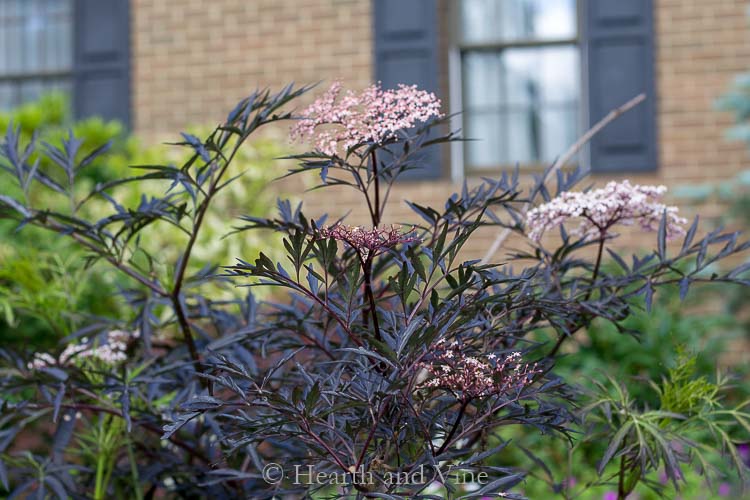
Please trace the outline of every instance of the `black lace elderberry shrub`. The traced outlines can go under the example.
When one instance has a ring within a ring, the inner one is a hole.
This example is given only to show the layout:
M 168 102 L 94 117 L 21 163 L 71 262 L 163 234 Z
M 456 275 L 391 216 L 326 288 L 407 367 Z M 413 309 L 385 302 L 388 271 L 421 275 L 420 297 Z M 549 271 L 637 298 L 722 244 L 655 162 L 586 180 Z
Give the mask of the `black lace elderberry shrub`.
M 391 189 L 402 172 L 421 166 L 426 148 L 459 139 L 453 134 L 439 135 L 443 122 L 436 96 L 409 86 L 345 93 L 337 84 L 297 116 L 284 109 L 308 88 L 256 93 L 242 101 L 204 141 L 188 134 L 180 145 L 194 152 L 183 166 L 140 166 L 146 173 L 100 185 L 90 193 L 79 193 L 74 178 L 94 157 L 78 158 L 75 138 L 43 151 L 60 170 L 43 172 L 33 160 L 37 144 L 19 145 L 19 132 L 10 127 L 2 147 L 6 179 L 0 203 L 1 215 L 72 238 L 90 253 L 90 265 L 111 266 L 123 276 L 118 292 L 133 312 L 129 318 L 91 318 L 88 326 L 51 354 L 2 352 L 0 419 L 0 485 L 14 493 L 82 497 L 169 497 L 264 498 L 315 495 L 390 498 L 438 498 L 448 496 L 516 496 L 525 471 L 492 465 L 490 459 L 512 444 L 514 427 L 571 437 L 579 417 L 573 388 L 554 374 L 559 347 L 598 316 L 619 325 L 640 302 L 650 307 L 654 289 L 678 281 L 685 293 L 694 281 L 742 282 L 743 267 L 706 276 L 705 269 L 749 247 L 737 235 L 713 232 L 696 242 L 697 221 L 687 231 L 673 209 L 660 203 L 661 189 L 613 183 L 603 191 L 568 193 L 582 173 L 558 174 L 554 200 L 542 176 L 528 192 L 520 188 L 517 173 L 461 189 L 440 210 L 411 203 L 417 222 L 405 229 L 387 222 L 385 210 Z M 293 157 L 299 163 L 287 175 L 317 171 L 323 187 L 344 186 L 360 192 L 371 220 L 368 228 L 306 216 L 300 207 L 281 200 L 277 219 L 245 216 L 237 232 L 266 228 L 281 234 L 288 258 L 279 264 L 263 253 L 255 262 L 219 263 L 192 276 L 187 269 L 206 215 L 231 179 L 224 174 L 245 140 L 261 126 L 294 117 L 293 136 L 314 141 L 314 151 Z M 482 224 L 506 228 L 527 239 L 531 249 L 495 264 L 461 260 L 461 251 Z M 615 439 L 602 464 L 622 456 L 623 495 L 650 471 L 665 464 L 679 478 L 679 468 L 690 462 L 688 454 L 668 453 L 643 463 L 624 439 Z M 628 263 L 608 247 L 616 224 L 639 223 L 657 234 L 657 251 Z M 183 252 L 175 262 L 164 263 L 140 243 L 163 224 L 178 226 L 185 236 Z M 218 284 L 274 287 L 285 293 L 258 304 L 251 292 L 242 301 L 210 296 Z M 130 182 L 163 185 L 164 193 L 127 208 L 117 202 L 117 186 Z M 69 200 L 67 213 L 34 206 L 38 189 Z M 87 217 L 86 203 L 97 196 L 110 201 L 113 211 L 99 219 Z M 561 228 L 559 242 L 549 249 L 540 236 L 554 225 Z M 605 248 L 621 269 L 613 273 L 601 266 Z M 666 240 L 684 235 L 682 246 L 670 255 Z M 580 217 L 581 229 L 567 234 L 564 223 Z M 721 432 L 733 432 L 732 422 L 721 421 Z M 588 246 L 596 248 L 596 260 L 586 259 Z M 598 426 L 616 437 L 621 428 Z M 29 441 L 37 433 L 50 438 Z

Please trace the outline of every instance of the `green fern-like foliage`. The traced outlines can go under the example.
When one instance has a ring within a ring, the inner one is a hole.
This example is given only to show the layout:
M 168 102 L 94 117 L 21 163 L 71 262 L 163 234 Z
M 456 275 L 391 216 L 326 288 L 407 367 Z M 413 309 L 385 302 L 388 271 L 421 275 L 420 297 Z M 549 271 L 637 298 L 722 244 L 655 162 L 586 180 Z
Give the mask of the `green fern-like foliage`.
M 590 434 L 589 439 L 599 439 L 609 444 L 597 467 L 601 482 L 611 482 L 615 477 L 621 499 L 643 484 L 657 491 L 667 488 L 650 477 L 662 470 L 675 489 L 679 489 L 691 470 L 701 470 L 710 483 L 711 476 L 721 472 L 728 457 L 742 479 L 747 472 L 734 443 L 748 440 L 750 428 L 750 414 L 746 410 L 750 400 L 733 406 L 724 405 L 724 396 L 730 387 L 727 379 L 719 375 L 713 383 L 704 376 L 696 376 L 696 356 L 683 353 L 679 356 L 677 364 L 660 383 L 652 385 L 661 403 L 658 408 L 650 408 L 632 396 L 622 382 L 609 377 L 607 383 L 598 384 L 591 404 L 584 409 L 585 420 L 598 431 Z
M 717 398 L 719 387 L 714 383 L 709 382 L 706 376 L 696 376 L 697 360 L 696 356 L 689 356 L 683 352 L 679 357 L 677 366 L 669 370 L 669 374 L 663 381 L 661 385 L 654 385 L 655 389 L 659 395 L 662 410 L 687 416 L 691 416 L 701 411 L 706 405 L 711 406 L 718 404 Z

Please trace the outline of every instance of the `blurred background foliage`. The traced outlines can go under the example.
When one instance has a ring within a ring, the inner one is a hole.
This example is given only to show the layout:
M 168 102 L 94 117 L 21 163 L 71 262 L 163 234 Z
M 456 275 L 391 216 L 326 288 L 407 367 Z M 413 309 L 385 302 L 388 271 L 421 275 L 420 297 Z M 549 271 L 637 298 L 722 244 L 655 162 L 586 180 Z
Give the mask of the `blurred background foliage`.
M 121 307 L 118 292 L 128 285 L 107 270 L 107 266 L 88 265 L 85 254 L 62 238 L 30 226 L 19 232 L 11 221 L 0 221 L 0 341 L 3 345 L 39 349 L 50 348 L 94 318 L 101 316 L 128 321 L 126 309 Z M 72 119 L 67 96 L 53 93 L 0 115 L 0 128 L 20 127 L 24 145 L 33 140 L 59 147 L 70 131 L 82 141 L 79 157 L 84 157 L 102 144 L 111 143 L 108 154 L 101 156 L 81 171 L 77 199 L 81 200 L 97 186 L 122 177 L 142 175 L 145 171 L 131 168 L 138 165 L 183 164 L 185 152 L 167 145 L 144 145 L 118 122 L 92 118 L 76 121 Z M 280 172 L 274 159 L 288 154 L 278 140 L 262 139 L 242 147 L 229 175 L 242 175 L 239 180 L 228 185 L 227 191 L 207 217 L 201 239 L 197 243 L 191 263 L 192 271 L 197 271 L 209 263 L 232 264 L 235 258 L 254 259 L 262 246 L 266 253 L 274 254 L 273 244 L 261 241 L 262 233 L 248 232 L 223 238 L 236 225 L 236 217 L 245 214 L 265 216 L 274 208 L 276 195 L 267 186 Z M 166 277 L 167 269 L 161 262 L 172 262 L 186 237 L 178 228 L 159 225 L 145 231 L 139 246 L 150 254 L 154 271 Z M 169 183 L 150 182 L 152 192 L 143 192 L 144 183 L 126 183 L 107 190 L 114 200 L 125 208 L 137 206 L 142 197 L 161 194 L 169 188 Z M 66 199 L 51 190 L 37 190 L 30 193 L 38 205 L 71 210 Z M 97 195 L 80 206 L 78 211 L 101 214 L 114 212 L 113 203 Z M 57 170 L 47 158 L 39 158 L 39 169 L 60 181 Z M 189 131 L 198 137 L 209 128 L 197 126 Z M 227 288 L 217 292 L 219 296 L 242 292 Z M 11 182 L 0 171 L 0 182 Z M 131 259 L 143 259 L 144 255 L 132 254 Z
M 717 105 L 718 109 L 730 112 L 734 115 L 735 121 L 735 125 L 727 131 L 727 135 L 730 140 L 740 140 L 750 144 L 750 73 L 744 73 L 737 76 L 730 89 L 727 93 L 718 100 Z

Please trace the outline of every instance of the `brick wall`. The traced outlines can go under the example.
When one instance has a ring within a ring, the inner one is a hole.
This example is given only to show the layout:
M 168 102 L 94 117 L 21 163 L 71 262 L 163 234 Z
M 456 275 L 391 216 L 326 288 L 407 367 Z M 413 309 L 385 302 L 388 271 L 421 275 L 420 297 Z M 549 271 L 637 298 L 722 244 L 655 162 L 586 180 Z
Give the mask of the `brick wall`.
M 145 137 L 173 133 L 193 123 L 220 119 L 235 102 L 256 86 L 278 87 L 292 80 L 304 83 L 341 77 L 352 87 L 366 86 L 372 78 L 372 48 L 370 0 L 214 0 L 208 4 L 197 0 L 134 0 L 133 78 L 136 132 Z M 715 111 L 715 99 L 725 92 L 736 73 L 750 69 L 750 28 L 746 14 L 748 3 L 744 0 L 656 0 L 656 26 L 659 154 L 659 171 L 654 175 L 630 177 L 635 182 L 680 184 L 728 179 L 749 165 L 745 144 L 726 142 L 723 131 L 731 124 L 731 115 Z M 412 220 L 403 199 L 440 205 L 456 187 L 450 181 L 402 184 L 391 195 L 390 221 Z M 365 223 L 364 209 L 352 192 L 341 190 L 305 196 L 308 214 L 327 212 L 337 216 L 351 210 L 354 221 Z M 491 232 L 483 232 L 474 243 L 471 254 L 480 255 L 494 237 Z M 448 33 L 448 0 L 439 0 L 442 31 Z M 442 90 L 447 88 L 447 55 L 441 58 Z M 643 243 L 642 239 L 624 238 L 623 244 Z M 450 42 L 445 36 L 441 42 L 444 55 Z M 701 209 L 715 212 L 722 207 L 714 204 Z M 599 177 L 594 180 L 600 184 L 609 178 Z M 688 216 L 696 210 L 687 207 Z
M 724 137 L 725 130 L 733 122 L 730 114 L 715 112 L 715 99 L 724 93 L 737 73 L 750 70 L 750 20 L 747 15 L 748 2 L 744 0 L 658 0 L 656 14 L 657 70 L 659 99 L 660 176 L 665 182 L 694 181 L 709 178 L 725 178 L 748 166 L 745 144 L 727 142 Z
M 132 22 L 133 28 L 133 97 L 136 132 L 145 137 L 177 132 L 189 125 L 220 120 L 241 99 L 257 87 L 279 88 L 292 81 L 302 84 L 341 78 L 351 85 L 359 87 L 367 85 L 371 78 L 372 42 L 369 0 L 193 0 L 133 0 Z

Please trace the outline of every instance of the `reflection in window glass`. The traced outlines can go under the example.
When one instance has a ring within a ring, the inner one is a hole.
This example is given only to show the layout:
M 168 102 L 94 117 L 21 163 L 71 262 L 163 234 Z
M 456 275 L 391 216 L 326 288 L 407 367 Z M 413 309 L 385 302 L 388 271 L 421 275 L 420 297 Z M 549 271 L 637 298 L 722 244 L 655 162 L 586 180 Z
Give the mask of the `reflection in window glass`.
M 549 164 L 567 149 L 577 136 L 580 104 L 580 55 L 576 43 L 575 0 L 462 0 L 464 31 L 471 34 L 462 51 L 462 72 L 464 127 L 465 136 L 475 140 L 464 143 L 465 161 L 469 169 L 486 170 L 518 164 Z M 522 45 L 496 40 L 522 38 Z M 554 43 L 544 42 L 554 38 Z
M 461 8 L 461 22 L 462 42 L 469 43 L 522 40 L 538 40 L 571 39 L 576 37 L 577 27 L 576 0 L 460 0 Z
M 72 0 L 0 0 L 0 108 L 8 108 L 36 98 L 42 93 L 54 90 L 69 91 L 73 52 L 72 39 Z

